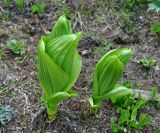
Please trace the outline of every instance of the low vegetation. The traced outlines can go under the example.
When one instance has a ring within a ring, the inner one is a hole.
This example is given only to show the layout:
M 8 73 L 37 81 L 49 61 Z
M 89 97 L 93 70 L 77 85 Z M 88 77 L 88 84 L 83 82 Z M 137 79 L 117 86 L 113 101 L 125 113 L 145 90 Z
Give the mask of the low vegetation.
M 32 14 L 36 14 L 36 13 L 41 16 L 43 15 L 43 12 L 47 5 L 46 3 L 39 4 L 41 3 L 37 2 L 35 4 L 31 6 L 30 10 Z
M 157 61 L 154 59 L 150 57 L 144 57 L 140 59 L 136 62 L 139 64 L 140 64 L 143 68 L 148 69 L 152 68 L 154 65 L 155 67 L 155 65 Z
M 147 100 L 143 100 L 140 94 L 137 100 L 135 100 L 134 95 L 129 95 L 127 96 L 114 99 L 112 99 L 112 101 L 117 107 L 117 111 L 119 115 L 119 118 L 117 122 L 115 122 L 115 118 L 113 117 L 112 116 L 111 121 L 112 131 L 115 132 L 127 132 L 134 129 L 143 129 L 143 127 L 149 124 L 151 124 L 152 121 L 150 117 L 148 117 L 148 115 L 143 113 L 139 113 L 142 108 L 146 105 L 148 101 Z
M 23 55 L 26 53 L 26 46 L 19 41 L 14 39 L 13 39 L 8 42 L 7 43 L 7 48 L 11 50 L 12 52 L 16 54 Z

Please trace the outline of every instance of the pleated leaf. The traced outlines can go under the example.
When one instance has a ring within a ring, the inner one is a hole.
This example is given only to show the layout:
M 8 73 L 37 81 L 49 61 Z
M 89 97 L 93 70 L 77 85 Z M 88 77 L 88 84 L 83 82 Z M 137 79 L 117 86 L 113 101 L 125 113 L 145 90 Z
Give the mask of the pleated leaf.
M 65 16 L 66 15 L 64 15 L 60 17 L 53 28 L 51 33 L 50 36 L 51 39 L 64 35 L 68 34 L 72 34 L 72 29 L 71 24 Z
M 55 115 L 57 111 L 57 105 L 63 100 L 69 97 L 72 97 L 77 96 L 77 93 L 71 89 L 78 77 L 81 69 L 82 64 L 82 60 L 77 50 L 77 46 L 80 39 L 81 33 L 72 34 L 72 30 L 71 25 L 70 23 L 65 16 L 61 16 L 53 28 L 51 33 L 49 35 L 45 36 L 42 37 L 40 42 L 38 46 L 38 57 L 39 77 L 40 83 L 45 94 L 41 99 L 47 106 L 48 119 L 55 119 Z
M 93 95 L 92 93 L 92 98 L 89 99 L 90 104 L 96 106 L 96 103 L 99 107 L 101 102 L 101 101 L 105 99 L 123 95 L 127 95 L 131 93 L 131 90 L 128 89 L 124 87 L 115 87 L 123 72 L 126 64 L 128 63 L 129 59 L 131 56 L 131 51 L 130 49 L 122 48 L 124 49 L 113 50 L 108 53 L 102 57 L 102 58 L 98 63 L 95 70 L 93 80 L 93 85 L 92 89 Z
M 125 65 L 127 64 L 131 56 L 131 49 L 126 48 L 122 48 L 120 49 L 116 49 L 112 50 L 107 53 L 106 52 L 106 56 L 105 54 L 100 61 L 103 60 L 104 60 L 104 57 L 106 61 L 108 57 L 115 56 Z
M 47 101 L 48 103 L 57 104 L 64 100 L 65 99 L 69 97 L 76 97 L 77 95 L 78 94 L 74 91 L 70 89 L 69 91 L 59 92 L 55 93 L 51 96 L 50 97 L 44 96 L 42 97 L 42 101 L 45 101 L 43 102 Z
M 100 61 L 97 66 L 95 72 L 94 76 L 93 87 L 97 87 L 95 88 L 93 88 L 93 95 L 96 96 L 101 96 L 107 93 L 113 89 L 120 77 L 123 71 L 124 67 L 124 65 L 116 58 L 118 57 L 112 56 L 110 57 L 106 56 L 106 58 L 102 58 L 104 59 Z
M 68 81 L 69 81 L 69 78 L 67 74 L 56 64 L 54 60 L 48 56 L 49 55 L 45 53 L 45 45 L 43 41 L 43 40 L 39 43 L 38 50 L 38 54 L 39 60 L 38 64 L 39 68 L 39 77 L 40 83 L 42 87 L 42 88 L 47 96 L 50 96 L 56 92 L 60 92 L 58 91 L 61 90 L 66 86 Z
M 76 33 L 78 34 L 65 35 L 58 37 L 49 42 L 46 47 L 46 51 L 48 54 L 62 70 L 69 76 L 69 80 L 67 85 L 65 89 L 63 90 L 67 90 L 70 89 L 71 85 L 72 87 L 73 85 L 77 79 L 81 69 L 82 64 L 82 60 L 77 51 L 77 46 L 80 39 L 80 33 Z
M 100 101 L 107 99 L 114 98 L 118 98 L 119 97 L 128 95 L 132 93 L 131 89 L 129 89 L 125 87 L 118 87 L 114 89 L 102 96 L 96 96 L 93 98 L 99 101 L 102 100 Z
M 131 57 L 131 50 L 126 48 L 122 48 L 124 49 L 116 49 L 111 51 L 102 57 L 102 58 L 98 63 L 96 66 L 95 72 L 94 72 L 93 89 L 93 95 L 102 95 L 108 92 L 112 89 L 113 89 L 120 77 L 123 71 L 125 66 L 128 62 L 130 57 Z M 114 80 L 111 79 L 115 78 L 114 79 Z

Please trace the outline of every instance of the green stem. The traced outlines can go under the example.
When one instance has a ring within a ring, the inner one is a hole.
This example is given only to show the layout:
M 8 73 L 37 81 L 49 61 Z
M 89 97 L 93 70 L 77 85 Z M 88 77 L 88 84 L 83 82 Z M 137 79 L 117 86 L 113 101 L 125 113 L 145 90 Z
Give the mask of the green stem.
M 48 120 L 51 121 L 55 120 L 56 119 L 57 111 L 57 105 L 53 105 L 53 103 L 48 104 L 50 103 L 48 103 L 47 108 Z
M 93 106 L 91 106 L 90 111 L 91 114 L 96 114 L 98 111 L 101 105 L 101 101 L 95 101 L 93 98 Z
M 98 112 L 99 108 L 97 107 L 91 107 L 90 110 L 90 114 L 96 114 Z

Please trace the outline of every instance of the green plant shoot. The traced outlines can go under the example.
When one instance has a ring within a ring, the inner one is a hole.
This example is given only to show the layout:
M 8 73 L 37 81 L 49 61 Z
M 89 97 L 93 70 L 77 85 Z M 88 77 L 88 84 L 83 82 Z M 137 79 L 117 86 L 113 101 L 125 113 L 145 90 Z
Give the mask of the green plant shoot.
M 65 16 L 61 16 L 54 26 L 52 31 L 49 35 L 45 36 L 42 37 L 39 43 L 38 48 L 38 58 L 39 76 L 39 80 L 42 88 L 45 94 L 46 95 L 42 96 L 42 101 L 46 103 L 47 108 L 48 118 L 50 120 L 54 120 L 56 117 L 58 104 L 67 98 L 77 96 L 77 93 L 71 89 L 78 77 L 81 69 L 82 64 L 82 60 L 77 50 L 77 46 L 80 39 L 81 33 L 79 33 L 73 34 L 70 22 L 67 20 Z
M 32 14 L 32 15 L 36 13 L 39 15 L 43 15 L 42 14 L 47 5 L 48 4 L 44 3 L 40 4 L 39 2 L 35 2 L 37 3 L 31 7 L 30 10 Z
M 89 98 L 89 100 L 91 107 L 91 113 L 96 113 L 100 107 L 101 106 L 101 102 L 106 99 L 114 98 L 130 94 L 133 92 L 131 90 L 125 87 L 116 85 L 122 74 L 126 64 L 127 64 L 131 56 L 131 50 L 126 48 L 124 48 L 122 49 L 112 50 L 102 57 L 102 58 L 98 63 L 96 66 L 94 73 L 92 91 L 92 97 Z
M 25 0 L 15 0 L 15 2 L 17 6 L 20 10 L 21 11 L 25 10 L 24 9 L 25 4 Z
M 7 7 L 10 6 L 11 2 L 11 0 L 5 0 L 5 4 Z
M 155 23 L 151 25 L 151 31 L 155 33 L 159 36 L 160 36 L 160 23 Z
M 14 53 L 20 55 L 24 55 L 25 54 L 27 49 L 25 45 L 21 42 L 18 40 L 13 39 L 8 42 L 7 43 L 7 47 Z

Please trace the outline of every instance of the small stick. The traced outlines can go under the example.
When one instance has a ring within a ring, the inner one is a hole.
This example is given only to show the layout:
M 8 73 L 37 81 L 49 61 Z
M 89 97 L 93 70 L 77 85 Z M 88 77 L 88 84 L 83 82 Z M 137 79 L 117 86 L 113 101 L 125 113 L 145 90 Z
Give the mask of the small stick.
M 138 98 L 139 93 L 140 93 L 142 98 L 148 100 L 153 100 L 152 95 L 150 91 L 138 90 L 134 89 L 136 90 L 132 90 L 135 94 L 135 98 Z M 160 94 L 157 94 L 157 98 L 156 101 L 160 101 Z

